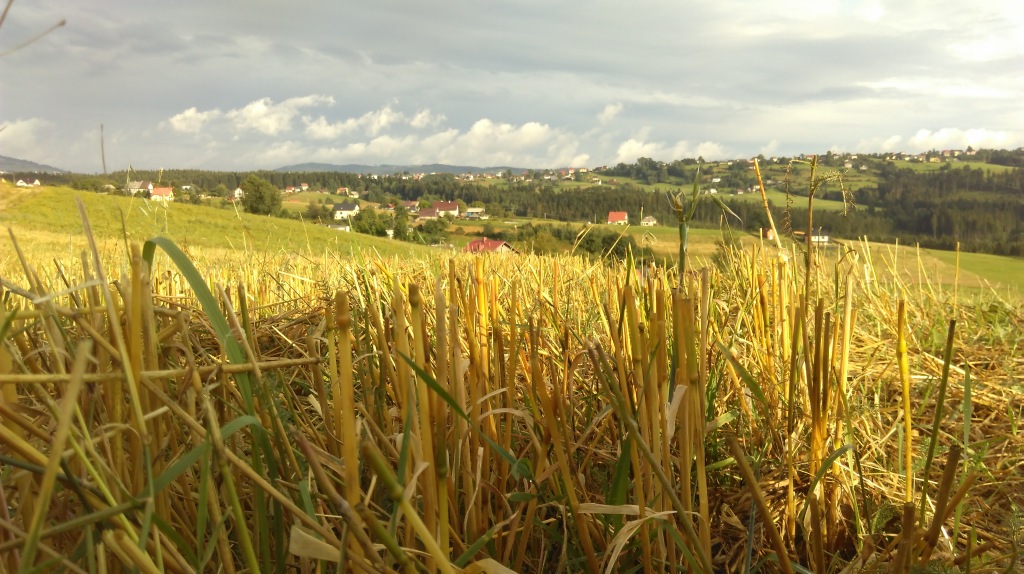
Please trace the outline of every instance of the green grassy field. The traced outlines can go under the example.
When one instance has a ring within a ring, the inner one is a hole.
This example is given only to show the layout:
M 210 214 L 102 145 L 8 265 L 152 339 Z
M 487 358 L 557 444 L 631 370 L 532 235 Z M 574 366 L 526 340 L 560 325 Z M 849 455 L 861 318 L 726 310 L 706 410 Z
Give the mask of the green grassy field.
M 132 198 L 75 191 L 68 188 L 46 188 L 26 190 L 3 184 L 0 190 L 0 225 L 11 228 L 20 242 L 45 237 L 45 241 L 67 241 L 69 237 L 82 237 L 83 228 L 76 204 L 78 197 L 83 201 L 96 237 L 119 238 L 126 235 L 129 241 L 143 241 L 155 235 L 167 236 L 183 246 L 206 248 L 246 248 L 269 252 L 277 251 L 322 253 L 328 249 L 342 254 L 371 249 L 385 256 L 423 253 L 426 247 L 363 235 L 340 232 L 310 223 L 248 214 L 234 209 L 173 203 L 168 205 Z
M 1012 286 L 1018 289 L 1024 289 L 1024 258 L 1007 257 L 995 255 L 978 253 L 960 253 L 959 264 L 961 271 L 976 275 L 994 283 L 1005 286 Z M 932 250 L 926 250 L 929 255 L 950 266 L 955 266 L 957 256 L 955 252 Z
M 362 235 L 339 232 L 309 223 L 252 215 L 229 209 L 175 203 L 167 206 L 124 197 L 93 194 L 62 188 L 49 188 L 26 190 L 6 185 L 0 187 L 0 225 L 11 228 L 21 244 L 65 245 L 72 255 L 82 248 L 82 226 L 74 199 L 82 198 L 97 237 L 118 240 L 126 235 L 129 241 L 142 241 L 157 234 L 170 237 L 184 247 L 239 249 L 245 248 L 266 252 L 324 253 L 325 249 L 344 254 L 367 250 L 386 256 L 398 255 L 421 256 L 437 252 L 427 247 Z M 941 285 L 951 285 L 957 280 L 956 253 L 867 243 L 871 257 L 894 260 L 903 278 L 909 283 L 929 282 Z M 961 287 L 1024 290 L 1024 259 L 984 254 L 961 253 L 959 279 Z M 673 258 L 678 254 L 678 230 L 675 226 L 660 225 L 652 227 L 629 226 L 620 230 L 633 237 L 639 246 L 648 248 L 660 257 Z M 717 229 L 691 228 L 689 238 L 691 256 L 708 258 L 715 252 L 723 234 Z M 483 231 L 483 222 L 456 221 L 448 242 L 459 249 Z M 491 219 L 485 223 L 499 232 L 529 223 L 563 225 L 557 221 L 522 218 Z M 841 202 L 815 201 L 816 209 L 841 209 Z M 747 246 L 759 241 L 752 235 L 740 232 L 737 237 Z M 864 251 L 863 242 L 846 242 L 853 250 Z M 769 195 L 771 200 L 784 202 L 784 193 L 774 192 Z M 759 200 L 756 194 L 730 197 Z M 795 205 L 800 206 L 803 198 L 795 198 Z
M 786 193 L 777 189 L 767 189 L 766 195 L 770 203 L 779 207 L 785 207 L 790 204 L 794 209 L 807 208 L 807 197 L 796 195 L 795 194 L 788 198 Z M 839 201 L 819 199 L 814 199 L 813 206 L 814 210 L 829 211 L 842 211 L 848 208 L 843 202 Z M 747 193 L 740 195 L 734 195 L 730 194 L 722 195 L 722 199 L 761 203 L 761 197 L 759 193 Z
M 355 201 L 349 197 L 335 194 L 324 194 L 316 192 L 301 192 L 299 193 L 282 195 L 282 208 L 290 212 L 301 213 L 305 212 L 310 202 L 319 202 L 322 200 L 329 204 L 340 203 L 347 201 Z
M 900 277 L 909 284 L 928 283 L 939 285 L 953 285 L 957 280 L 956 253 L 871 242 L 844 241 L 844 245 L 866 257 L 871 257 L 879 269 L 886 269 L 892 261 L 900 269 Z M 977 253 L 960 253 L 959 285 L 969 288 L 983 288 L 990 287 L 1024 292 L 1024 259 Z M 615 228 L 633 237 L 638 246 L 649 248 L 659 257 L 673 258 L 679 253 L 678 227 L 666 225 L 647 227 L 633 226 L 623 227 L 601 226 Z M 720 229 L 691 227 L 689 231 L 689 250 L 693 257 L 710 257 L 717 249 L 724 235 Z M 450 242 L 460 248 L 483 231 L 483 222 L 456 221 L 452 229 L 461 229 L 462 233 L 454 233 Z M 531 223 L 535 225 L 564 225 L 558 221 L 524 218 L 493 219 L 485 222 L 496 231 L 504 231 Z M 737 237 L 745 247 L 760 241 L 757 237 L 742 231 L 737 231 Z M 793 242 L 785 239 L 784 246 L 791 249 Z
M 982 169 L 987 171 L 1000 172 L 1012 171 L 1013 167 L 998 165 L 975 161 L 956 161 L 932 163 L 928 163 L 905 161 L 895 161 L 894 164 L 900 168 L 909 168 L 919 172 L 929 172 L 938 171 L 948 164 L 950 169 L 961 169 L 966 166 L 972 169 Z

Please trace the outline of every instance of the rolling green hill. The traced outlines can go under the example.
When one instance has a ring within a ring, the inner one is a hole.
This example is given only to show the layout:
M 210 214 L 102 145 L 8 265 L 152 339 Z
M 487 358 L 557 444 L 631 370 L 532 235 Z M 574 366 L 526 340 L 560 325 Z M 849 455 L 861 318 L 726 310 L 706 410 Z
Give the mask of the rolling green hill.
M 418 256 L 430 253 L 429 248 L 370 236 L 343 232 L 304 222 L 253 215 L 230 209 L 174 203 L 167 205 L 135 198 L 97 194 L 58 187 L 48 187 L 33 189 L 16 188 L 8 184 L 0 184 L 0 225 L 11 228 L 20 243 L 36 240 L 61 241 L 83 236 L 83 227 L 75 200 L 82 199 L 93 231 L 97 239 L 120 239 L 127 236 L 128 240 L 141 242 L 156 235 L 167 236 L 184 247 L 250 249 L 266 252 L 322 253 L 327 250 L 342 254 L 373 251 L 385 256 L 400 255 Z

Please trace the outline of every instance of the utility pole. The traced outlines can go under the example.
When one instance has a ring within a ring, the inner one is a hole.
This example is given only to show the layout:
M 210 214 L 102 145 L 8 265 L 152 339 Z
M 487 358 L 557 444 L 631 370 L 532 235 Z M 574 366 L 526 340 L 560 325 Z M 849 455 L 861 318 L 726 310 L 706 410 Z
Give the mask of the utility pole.
M 104 176 L 108 175 L 107 174 L 107 170 L 105 158 L 104 133 L 104 126 L 102 123 L 100 127 L 101 143 L 101 157 L 103 169 Z

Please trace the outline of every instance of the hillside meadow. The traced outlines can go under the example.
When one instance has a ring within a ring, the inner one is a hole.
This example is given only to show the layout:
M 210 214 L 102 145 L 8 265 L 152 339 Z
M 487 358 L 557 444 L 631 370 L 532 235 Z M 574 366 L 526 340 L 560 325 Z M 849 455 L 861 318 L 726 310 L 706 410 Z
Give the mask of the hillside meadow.
M 393 242 L 370 236 L 343 233 L 310 223 L 251 215 L 233 207 L 196 206 L 178 202 L 168 205 L 143 199 L 83 192 L 61 187 L 19 188 L 0 182 L 0 225 L 11 228 L 15 234 L 24 234 L 23 241 L 29 244 L 40 238 L 47 245 L 69 244 L 80 250 L 81 242 L 72 238 L 82 237 L 83 227 L 76 205 L 78 199 L 82 199 L 97 239 L 115 239 L 121 242 L 139 242 L 156 235 L 168 236 L 184 248 L 225 249 L 243 252 L 253 250 L 263 253 L 306 253 L 321 254 L 327 250 L 343 254 L 364 251 L 375 251 L 385 256 L 422 256 L 426 248 L 407 243 Z
M 11 227 L 25 258 L 7 236 L 0 264 L 0 565 L 6 571 L 139 572 L 786 572 L 1008 572 L 1020 565 L 1024 448 L 1018 429 L 1024 392 L 1024 307 L 1002 284 L 967 286 L 967 271 L 995 282 L 1000 263 L 961 256 L 960 284 L 936 270 L 947 260 L 864 244 L 804 254 L 799 245 L 748 239 L 692 257 L 682 277 L 674 260 L 637 267 L 631 261 L 554 255 L 468 256 L 203 207 L 142 208 L 128 199 L 42 191 L 0 194 L 0 224 Z M 678 229 L 624 229 L 668 251 Z M 694 243 L 714 245 L 720 231 L 694 229 Z

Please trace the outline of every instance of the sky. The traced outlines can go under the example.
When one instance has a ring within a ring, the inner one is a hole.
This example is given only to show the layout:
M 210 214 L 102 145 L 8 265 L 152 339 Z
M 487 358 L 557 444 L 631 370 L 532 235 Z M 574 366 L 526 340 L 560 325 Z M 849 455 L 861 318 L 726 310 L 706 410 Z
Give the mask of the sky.
M 383 0 L 360 2 L 245 0 L 16 0 L 0 30 L 0 154 L 85 173 L 103 173 L 99 128 L 102 124 L 107 168 L 187 168 L 247 171 L 309 162 L 379 165 L 441 164 L 541 168 L 610 166 L 644 157 L 664 161 L 701 156 L 707 160 L 833 152 L 920 152 L 936 149 L 1024 147 L 1024 13 L 1017 0 L 938 0 L 692 1 L 431 0 Z M 62 20 L 65 24 L 26 45 Z

